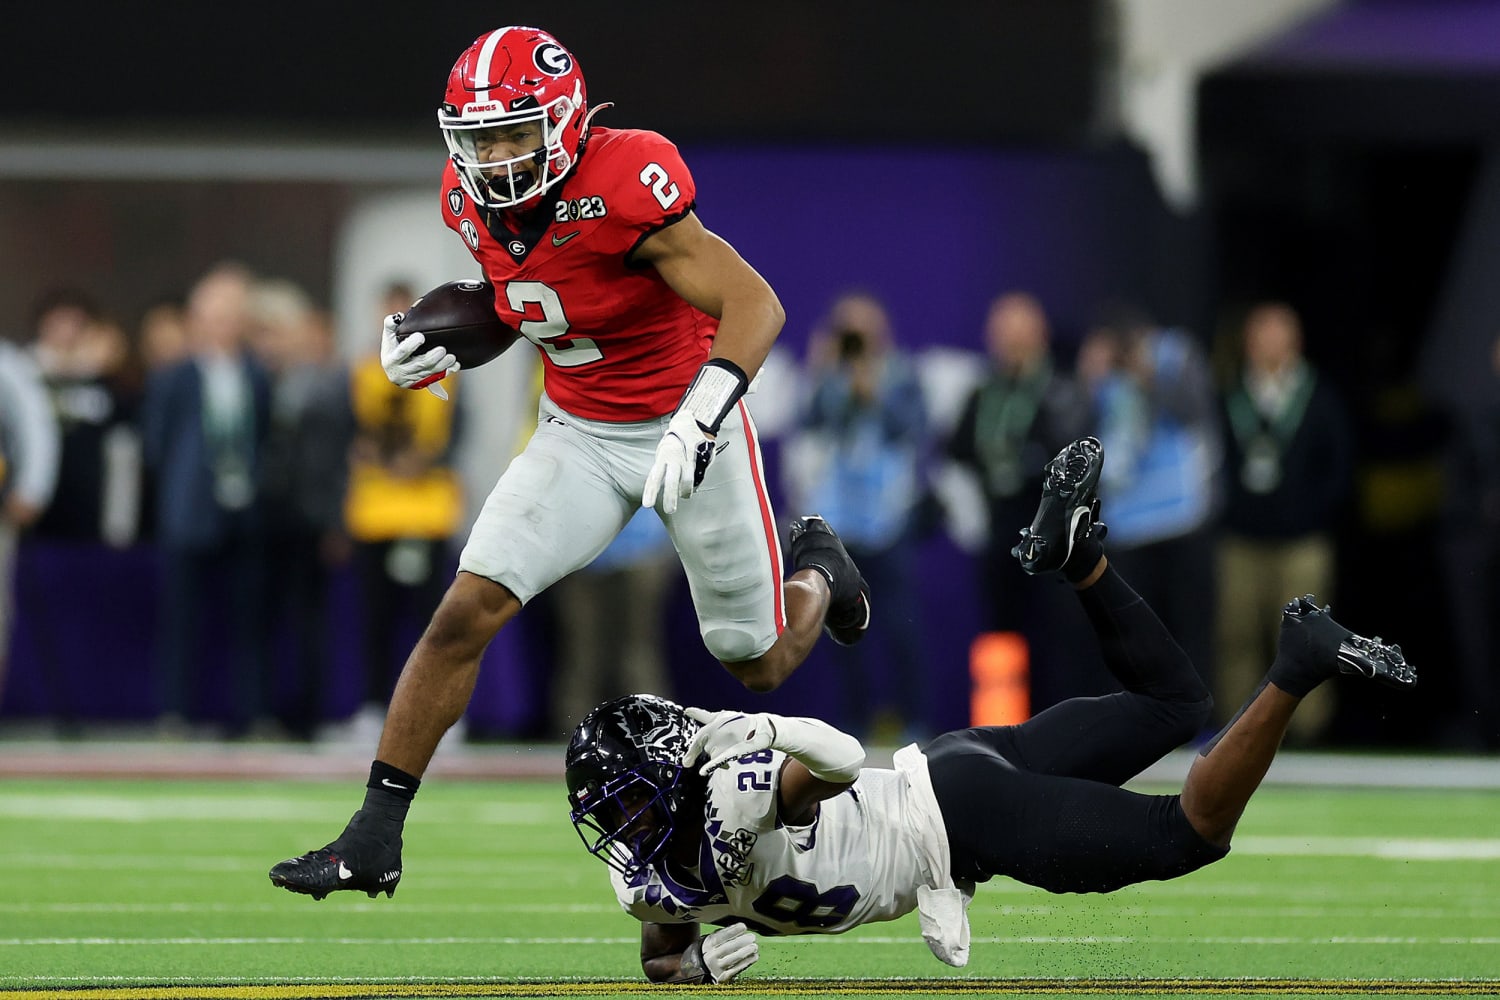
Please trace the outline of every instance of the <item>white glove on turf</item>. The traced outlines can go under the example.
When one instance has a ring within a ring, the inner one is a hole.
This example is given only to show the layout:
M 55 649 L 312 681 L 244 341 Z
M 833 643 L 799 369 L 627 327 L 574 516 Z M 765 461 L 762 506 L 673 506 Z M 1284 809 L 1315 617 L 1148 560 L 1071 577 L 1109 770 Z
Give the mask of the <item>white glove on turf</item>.
M 425 336 L 417 332 L 401 340 L 396 338 L 396 328 L 403 314 L 394 313 L 385 317 L 383 324 L 380 356 L 383 369 L 391 382 L 400 387 L 410 389 L 426 388 L 440 399 L 447 400 L 448 396 L 440 381 L 461 368 L 455 357 L 440 345 L 419 355 L 415 353 L 425 344 Z
M 722 983 L 729 982 L 758 960 L 759 954 L 757 937 L 742 923 L 736 923 L 717 930 L 695 942 L 690 948 L 698 948 L 707 983 Z

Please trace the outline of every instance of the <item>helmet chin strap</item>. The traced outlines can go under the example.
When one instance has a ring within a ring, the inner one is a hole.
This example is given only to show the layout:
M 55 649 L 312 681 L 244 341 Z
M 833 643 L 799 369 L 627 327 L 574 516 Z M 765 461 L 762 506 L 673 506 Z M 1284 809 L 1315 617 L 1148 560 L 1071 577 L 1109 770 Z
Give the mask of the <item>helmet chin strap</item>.
M 585 118 L 582 133 L 586 135 L 591 125 L 593 118 L 603 110 L 614 107 L 613 102 L 605 102 L 597 105 L 589 110 Z
M 578 154 L 581 155 L 588 139 L 593 118 L 602 111 L 615 105 L 611 102 L 604 102 L 590 109 L 586 115 L 581 129 Z

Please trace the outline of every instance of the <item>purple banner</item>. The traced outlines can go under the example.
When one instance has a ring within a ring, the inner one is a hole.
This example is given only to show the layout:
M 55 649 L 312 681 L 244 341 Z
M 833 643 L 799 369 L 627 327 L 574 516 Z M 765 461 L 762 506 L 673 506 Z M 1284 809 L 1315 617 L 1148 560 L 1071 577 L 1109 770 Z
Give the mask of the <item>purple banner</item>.
M 1344 68 L 1477 70 L 1500 71 L 1500 5 L 1490 0 L 1374 0 L 1340 8 L 1313 19 L 1272 42 L 1250 59 L 1253 64 L 1269 67 L 1319 69 Z

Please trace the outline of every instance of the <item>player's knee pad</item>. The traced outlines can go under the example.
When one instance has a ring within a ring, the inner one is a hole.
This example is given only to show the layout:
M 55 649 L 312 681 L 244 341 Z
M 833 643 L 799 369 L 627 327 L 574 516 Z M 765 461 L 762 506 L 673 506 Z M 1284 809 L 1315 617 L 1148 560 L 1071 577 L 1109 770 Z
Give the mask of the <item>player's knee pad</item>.
M 757 648 L 760 644 L 758 637 L 746 630 L 727 628 L 716 628 L 703 631 L 702 636 L 705 645 L 711 654 L 722 663 L 736 663 L 754 659 L 766 651 L 762 648 Z

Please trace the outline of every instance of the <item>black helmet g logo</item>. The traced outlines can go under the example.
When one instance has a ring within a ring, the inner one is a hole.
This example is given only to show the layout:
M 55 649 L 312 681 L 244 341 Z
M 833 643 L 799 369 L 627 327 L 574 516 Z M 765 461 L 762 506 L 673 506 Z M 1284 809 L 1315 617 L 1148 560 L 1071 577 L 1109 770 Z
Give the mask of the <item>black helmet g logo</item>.
M 533 54 L 534 64 L 542 72 L 555 77 L 564 75 L 572 69 L 572 59 L 568 52 L 555 42 L 547 42 L 537 47 Z

